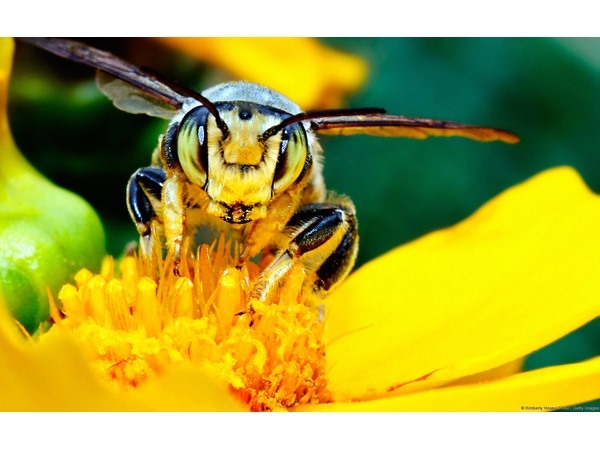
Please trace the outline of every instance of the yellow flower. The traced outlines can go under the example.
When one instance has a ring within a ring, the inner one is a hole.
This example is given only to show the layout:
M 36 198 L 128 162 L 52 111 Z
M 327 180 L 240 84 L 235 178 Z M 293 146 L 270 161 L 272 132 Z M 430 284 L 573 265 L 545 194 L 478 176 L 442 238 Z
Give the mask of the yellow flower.
M 556 168 L 543 173 L 499 195 L 463 222 L 409 243 L 360 268 L 319 306 L 319 300 L 301 291 L 302 271 L 295 271 L 266 303 L 252 304 L 253 312 L 246 308 L 246 295 L 258 268 L 252 264 L 233 266 L 222 240 L 212 251 L 205 246 L 188 263 L 182 278 L 172 277 L 168 260 L 154 282 L 150 268 L 130 257 L 123 260 L 119 277 L 108 260 L 99 276 L 84 270 L 76 276 L 76 286 L 65 286 L 60 292 L 65 318 L 54 312 L 57 324 L 37 342 L 24 342 L 1 315 L 0 338 L 0 405 L 6 410 L 278 410 L 508 411 L 551 410 L 600 398 L 600 358 L 520 373 L 519 360 L 598 316 L 600 309 L 600 234 L 600 200 L 571 168 Z
M 158 40 L 196 58 L 228 71 L 234 78 L 260 83 L 289 96 L 303 109 L 312 109 L 340 107 L 348 93 L 358 89 L 365 81 L 367 74 L 367 64 L 357 56 L 346 54 L 323 45 L 315 38 L 214 38 L 191 38 L 169 37 Z
M 75 277 L 75 285 L 65 285 L 58 295 L 60 309 L 53 307 L 54 328 L 34 339 L 27 339 L 0 301 L 0 409 L 33 411 L 246 410 L 351 410 L 438 411 L 442 410 L 547 411 L 600 398 L 600 358 L 520 373 L 520 363 L 525 356 L 597 317 L 600 310 L 600 235 L 600 202 L 572 169 L 558 168 L 546 172 L 498 196 L 461 224 L 429 234 L 363 266 L 324 300 L 302 290 L 303 270 L 294 270 L 264 303 L 247 303 L 247 295 L 261 267 L 253 263 L 237 264 L 223 239 L 212 248 L 203 246 L 179 268 L 184 277 L 174 277 L 168 260 L 151 265 L 128 256 L 116 268 L 109 258 L 98 275 L 84 268 Z M 3 128 L 0 132 L 12 156 L 18 154 L 9 136 L 2 99 Z M 9 69 L 0 74 L 5 87 Z M 24 164 L 15 156 L 12 165 Z M 0 60 L 8 68 L 9 57 Z

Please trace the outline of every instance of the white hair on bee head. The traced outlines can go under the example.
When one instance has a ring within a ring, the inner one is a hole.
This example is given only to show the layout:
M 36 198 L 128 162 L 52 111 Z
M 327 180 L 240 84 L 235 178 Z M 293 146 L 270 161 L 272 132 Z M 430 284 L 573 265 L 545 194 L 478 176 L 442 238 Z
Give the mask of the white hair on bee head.
M 282 94 L 264 86 L 254 83 L 243 81 L 223 83 L 207 89 L 201 93 L 212 102 L 225 102 L 242 101 L 251 102 L 259 104 L 284 111 L 294 115 L 302 112 L 299 106 Z
M 204 90 L 201 94 L 212 102 L 222 102 L 245 101 L 259 104 L 287 112 L 294 115 L 304 112 L 299 106 L 287 97 L 280 93 L 260 84 L 244 81 L 234 81 L 222 83 Z M 313 147 L 317 140 L 308 123 L 303 122 L 302 124 L 307 132 L 308 144 Z

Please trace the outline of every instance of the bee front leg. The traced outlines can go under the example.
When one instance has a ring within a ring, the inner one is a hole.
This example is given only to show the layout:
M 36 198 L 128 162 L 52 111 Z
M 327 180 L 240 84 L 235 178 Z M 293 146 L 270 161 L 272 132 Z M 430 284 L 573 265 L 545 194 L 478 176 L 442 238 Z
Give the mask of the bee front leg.
M 161 206 L 161 192 L 166 179 L 166 174 L 162 169 L 151 167 L 146 167 L 137 170 L 130 178 L 127 187 L 127 204 L 130 215 L 136 225 L 140 238 L 140 252 L 146 258 L 150 258 L 154 253 L 156 246 L 160 244 L 160 238 L 153 233 L 153 224 L 161 224 L 160 210 Z
M 167 249 L 173 253 L 174 273 L 179 276 L 179 264 L 181 260 L 181 251 L 186 225 L 186 196 L 187 192 L 186 185 L 182 175 L 175 173 L 167 178 L 163 185 L 162 194 L 162 213 Z
M 295 264 L 301 264 L 307 275 L 306 283 L 312 286 L 315 291 L 328 292 L 347 276 L 354 264 L 358 248 L 357 223 L 353 204 L 349 200 L 343 199 L 338 203 L 318 203 L 303 205 L 291 218 L 282 232 L 288 243 L 286 248 L 279 249 L 273 260 L 261 274 L 250 295 L 251 299 L 264 301 L 271 291 Z

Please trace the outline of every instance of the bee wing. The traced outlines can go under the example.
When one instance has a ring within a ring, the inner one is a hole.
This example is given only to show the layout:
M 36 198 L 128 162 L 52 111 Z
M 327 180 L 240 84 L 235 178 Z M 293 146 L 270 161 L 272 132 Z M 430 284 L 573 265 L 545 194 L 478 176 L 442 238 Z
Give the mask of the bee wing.
M 431 136 L 442 137 L 458 136 L 481 141 L 492 141 L 497 140 L 512 144 L 518 142 L 519 138 L 513 133 L 500 129 L 469 125 L 454 122 L 411 117 L 380 114 L 318 118 L 311 121 L 312 129 L 322 134 L 343 135 L 364 134 L 376 136 L 397 137 L 405 137 L 419 139 L 424 139 Z
M 176 107 L 165 103 L 153 95 L 148 93 L 144 90 L 133 85 L 129 82 L 116 78 L 99 70 L 96 75 L 96 83 L 99 89 L 113 102 L 114 106 L 123 111 L 135 114 L 144 114 L 169 120 L 180 110 Z
M 82 43 L 65 39 L 51 38 L 19 38 L 24 41 L 67 59 L 98 69 L 99 73 L 97 80 L 99 86 L 103 93 L 111 99 L 117 108 L 133 113 L 144 113 L 150 115 L 169 119 L 180 109 L 188 98 L 187 94 L 188 90 L 182 87 L 179 93 L 176 85 L 168 85 L 154 75 L 107 52 L 94 48 Z

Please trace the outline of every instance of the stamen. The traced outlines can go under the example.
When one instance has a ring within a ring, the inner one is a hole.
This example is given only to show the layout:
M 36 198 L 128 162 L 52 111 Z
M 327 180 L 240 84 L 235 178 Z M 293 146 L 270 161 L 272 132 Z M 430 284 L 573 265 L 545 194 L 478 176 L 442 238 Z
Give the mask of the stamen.
M 247 403 L 250 410 L 281 410 L 299 403 L 322 402 L 329 401 L 324 372 L 323 322 L 320 318 L 320 299 L 304 286 L 305 274 L 301 268 L 293 267 L 280 286 L 268 295 L 265 302 L 254 301 L 249 303 L 249 295 L 263 267 L 250 261 L 239 264 L 237 257 L 231 255 L 230 246 L 222 237 L 212 248 L 204 245 L 181 265 L 181 278 L 173 275 L 171 258 L 152 262 L 126 256 L 119 264 L 120 274 L 116 274 L 113 260 L 105 261 L 100 275 L 95 275 L 84 269 L 75 276 L 76 286 L 65 285 L 58 295 L 65 317 L 49 331 L 68 329 L 89 348 L 91 357 L 107 379 L 121 389 L 135 388 L 150 378 L 158 376 L 173 363 L 184 363 L 196 365 L 228 382 L 234 394 Z

